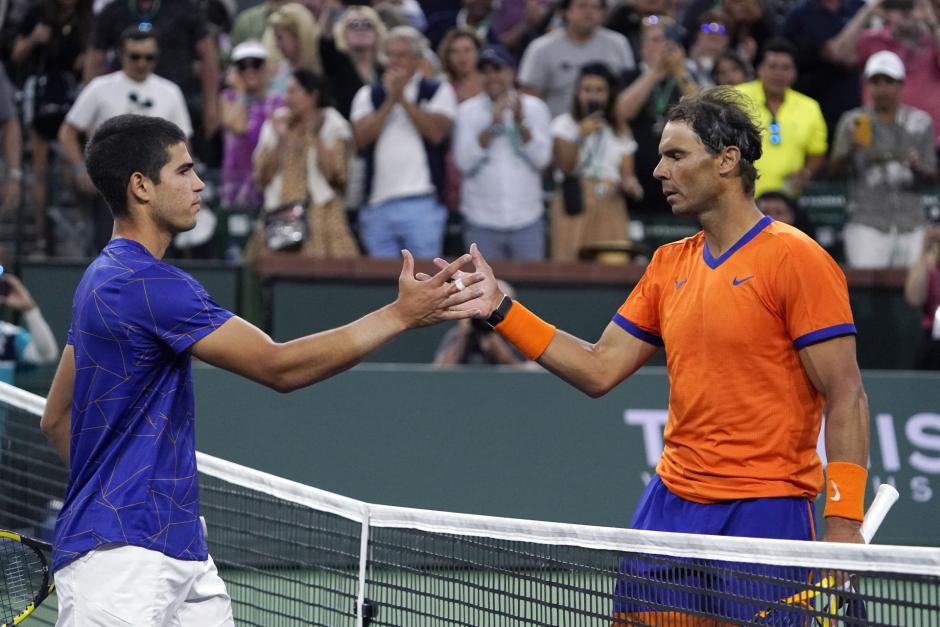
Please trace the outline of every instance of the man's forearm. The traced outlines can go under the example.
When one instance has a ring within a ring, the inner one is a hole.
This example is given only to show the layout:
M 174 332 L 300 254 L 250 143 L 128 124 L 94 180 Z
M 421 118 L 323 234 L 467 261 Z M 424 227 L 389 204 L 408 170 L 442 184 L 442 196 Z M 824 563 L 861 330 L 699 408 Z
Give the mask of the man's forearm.
M 60 417 L 56 422 L 54 428 L 45 432 L 45 435 L 50 444 L 58 454 L 65 465 L 68 466 L 70 462 L 70 414 Z
M 385 99 L 387 100 L 375 111 L 357 121 L 353 125 L 355 142 L 357 150 L 361 150 L 374 143 L 377 139 L 383 128 L 388 115 L 394 103 L 389 99 Z
M 393 310 L 393 305 L 388 305 L 349 324 L 324 332 L 299 338 L 282 344 L 279 350 L 278 369 L 282 374 L 282 382 L 288 390 L 298 389 L 330 377 L 356 365 L 366 356 L 407 329 Z
M 867 397 L 859 380 L 858 384 L 829 400 L 826 413 L 825 442 L 827 460 L 831 463 L 835 461 L 852 463 L 865 468 L 868 462 L 869 444 L 869 413 Z
M 16 115 L 9 118 L 4 124 L 3 132 L 4 142 L 4 159 L 8 170 L 20 170 L 22 162 L 22 134 Z
M 437 144 L 443 141 L 446 137 L 449 130 L 449 125 L 444 124 L 437 118 L 436 114 L 426 112 L 419 109 L 416 104 L 411 102 L 406 99 L 402 99 L 402 105 L 423 138 L 433 144 Z

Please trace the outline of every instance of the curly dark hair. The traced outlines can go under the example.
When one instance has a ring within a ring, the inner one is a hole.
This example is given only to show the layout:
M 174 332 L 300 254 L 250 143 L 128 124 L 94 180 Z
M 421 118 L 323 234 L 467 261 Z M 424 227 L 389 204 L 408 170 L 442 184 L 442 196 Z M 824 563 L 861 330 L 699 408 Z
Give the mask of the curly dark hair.
M 762 142 L 753 102 L 745 95 L 731 87 L 719 86 L 707 89 L 695 95 L 683 97 L 667 114 L 666 122 L 678 121 L 687 123 L 710 153 L 717 154 L 723 149 L 730 146 L 737 147 L 740 153 L 739 171 L 745 193 L 753 194 L 758 174 L 754 164 L 762 156 Z

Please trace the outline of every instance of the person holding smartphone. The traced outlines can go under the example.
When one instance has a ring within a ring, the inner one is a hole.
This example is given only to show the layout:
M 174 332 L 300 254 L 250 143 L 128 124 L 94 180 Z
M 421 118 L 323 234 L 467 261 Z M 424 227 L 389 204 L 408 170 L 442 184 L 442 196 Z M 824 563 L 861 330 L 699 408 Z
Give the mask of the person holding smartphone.
M 59 355 L 59 348 L 53 333 L 28 289 L 16 276 L 6 272 L 0 264 L 0 306 L 11 309 L 21 316 L 22 326 L 0 320 L 0 382 L 13 383 L 15 373 L 18 368 L 26 366 L 36 366 L 55 363 Z
M 556 117 L 552 123 L 555 162 L 565 177 L 553 200 L 551 212 L 551 259 L 558 261 L 572 261 L 578 258 L 582 250 L 596 245 L 628 241 L 629 216 L 625 196 L 637 201 L 643 197 L 643 189 L 636 177 L 633 158 L 637 145 L 627 128 L 614 118 L 614 105 L 618 91 L 618 82 L 609 68 L 601 62 L 582 66 L 571 111 Z

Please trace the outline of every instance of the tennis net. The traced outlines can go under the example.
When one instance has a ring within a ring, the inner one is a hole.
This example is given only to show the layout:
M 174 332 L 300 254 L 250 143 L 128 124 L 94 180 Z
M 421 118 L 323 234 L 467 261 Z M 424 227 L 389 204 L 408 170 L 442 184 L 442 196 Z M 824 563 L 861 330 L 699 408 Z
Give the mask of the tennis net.
M 337 495 L 199 453 L 201 511 L 207 522 L 209 547 L 232 598 L 238 625 L 415 626 L 461 625 L 477 627 L 523 625 L 559 626 L 642 625 L 880 625 L 940 627 L 940 549 L 911 547 L 794 542 L 647 532 L 480 516 L 375 505 Z M 0 383 L 0 526 L 48 539 L 67 475 L 38 429 L 44 399 Z M 53 599 L 37 611 L 36 624 L 55 622 Z

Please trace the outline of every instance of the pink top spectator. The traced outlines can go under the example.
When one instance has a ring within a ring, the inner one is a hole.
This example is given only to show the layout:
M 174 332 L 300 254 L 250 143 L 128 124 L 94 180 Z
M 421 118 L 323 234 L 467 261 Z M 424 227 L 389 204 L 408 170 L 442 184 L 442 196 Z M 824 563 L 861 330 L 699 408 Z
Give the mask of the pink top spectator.
M 226 130 L 224 138 L 224 154 L 222 174 L 222 204 L 227 207 L 244 206 L 260 207 L 263 202 L 262 192 L 255 186 L 253 178 L 252 156 L 259 139 L 261 129 L 265 121 L 275 109 L 283 105 L 283 99 L 274 93 L 259 99 L 249 100 L 247 115 L 246 133 L 239 135 Z M 233 89 L 225 89 L 222 94 L 223 98 L 233 101 L 238 97 Z
M 884 50 L 889 50 L 897 54 L 904 63 L 906 71 L 906 80 L 901 96 L 901 102 L 906 105 L 926 111 L 932 118 L 935 134 L 935 144 L 940 148 L 940 98 L 937 94 L 937 87 L 940 83 L 940 68 L 937 51 L 932 38 L 929 34 L 922 34 L 917 47 L 912 48 L 896 40 L 888 29 L 869 29 L 863 33 L 858 43 L 858 60 L 862 66 L 872 54 Z M 863 100 L 867 106 L 871 102 L 867 92 L 867 82 L 862 79 Z

